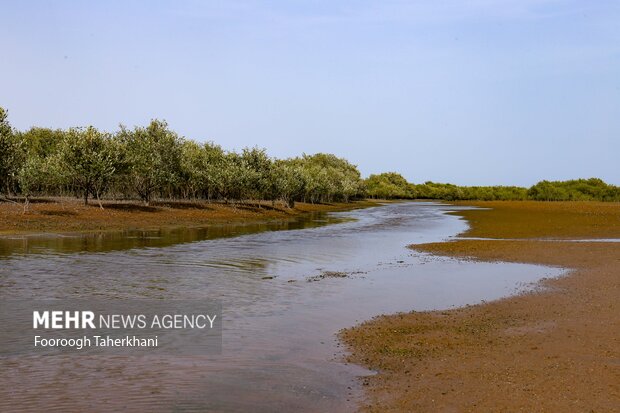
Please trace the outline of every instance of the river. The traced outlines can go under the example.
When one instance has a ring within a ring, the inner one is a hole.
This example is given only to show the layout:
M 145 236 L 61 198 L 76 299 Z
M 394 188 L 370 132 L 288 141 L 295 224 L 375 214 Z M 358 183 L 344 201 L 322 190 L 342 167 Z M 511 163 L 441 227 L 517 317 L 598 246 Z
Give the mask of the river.
M 50 235 L 5 237 L 0 239 L 0 299 L 15 298 L 40 299 L 94 298 L 101 299 L 220 299 L 223 310 L 222 354 L 188 356 L 178 355 L 129 357 L 121 355 L 93 356 L 68 355 L 48 356 L 26 355 L 1 358 L 0 411 L 261 411 L 353 411 L 362 394 L 358 378 L 372 372 L 342 362 L 344 353 L 335 333 L 379 314 L 416 310 L 445 309 L 499 298 L 531 288 L 540 278 L 559 276 L 561 269 L 522 264 L 484 263 L 435 257 L 405 248 L 409 244 L 447 240 L 468 228 L 466 222 L 445 212 L 459 207 L 431 203 L 406 202 L 344 212 L 317 213 L 286 222 L 144 232 L 126 232 L 84 235 Z

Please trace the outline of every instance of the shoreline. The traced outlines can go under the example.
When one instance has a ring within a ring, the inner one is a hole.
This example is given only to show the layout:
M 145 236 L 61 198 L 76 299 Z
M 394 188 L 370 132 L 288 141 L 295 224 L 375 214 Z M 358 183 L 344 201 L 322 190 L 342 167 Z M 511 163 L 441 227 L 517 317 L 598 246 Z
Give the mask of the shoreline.
M 492 209 L 451 212 L 469 221 L 470 227 L 462 236 L 488 239 L 459 239 L 438 243 L 412 245 L 412 249 L 437 255 L 476 260 L 528 263 L 563 267 L 569 271 L 563 277 L 541 280 L 538 290 L 489 302 L 450 310 L 382 315 L 341 332 L 340 337 L 352 352 L 346 360 L 379 372 L 375 376 L 363 378 L 366 399 L 359 408 L 364 411 L 610 411 L 620 404 L 620 256 L 620 242 L 587 242 L 587 238 L 617 238 L 620 234 L 620 205 L 595 203 L 537 203 L 521 202 L 477 202 L 456 204 L 488 207 Z M 536 240 L 535 237 L 572 238 L 581 242 L 565 242 L 561 240 Z
M 22 204 L 0 203 L 0 237 L 75 234 L 84 234 L 134 230 L 145 231 L 179 228 L 195 228 L 229 224 L 252 224 L 285 221 L 311 213 L 344 211 L 380 205 L 380 201 L 368 200 L 353 201 L 348 203 L 314 204 L 297 202 L 294 208 L 286 208 L 279 204 L 273 206 L 271 202 L 250 202 L 237 205 L 202 201 L 169 201 L 155 202 L 148 206 L 135 201 L 103 201 L 104 210 L 94 203 L 85 206 L 80 200 L 72 198 L 40 198 L 31 203 L 29 213 L 22 213 Z

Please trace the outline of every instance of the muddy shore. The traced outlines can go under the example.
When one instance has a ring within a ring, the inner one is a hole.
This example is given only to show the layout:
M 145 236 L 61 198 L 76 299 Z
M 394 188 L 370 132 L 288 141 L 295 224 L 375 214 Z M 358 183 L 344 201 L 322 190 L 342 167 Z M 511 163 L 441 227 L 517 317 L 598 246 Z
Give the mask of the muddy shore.
M 411 246 L 418 251 L 467 259 L 533 263 L 569 268 L 568 276 L 543 281 L 535 292 L 456 310 L 399 314 L 379 317 L 342 332 L 341 337 L 351 349 L 350 361 L 378 371 L 377 375 L 364 379 L 367 397 L 361 408 L 366 411 L 399 412 L 528 411 L 612 412 L 620 410 L 620 242 L 569 242 L 549 239 L 620 238 L 620 205 L 613 203 L 478 202 L 469 204 L 492 209 L 456 212 L 470 222 L 470 230 L 461 235 L 495 240 L 464 240 Z
M 339 211 L 378 205 L 371 201 L 360 201 L 348 203 L 315 204 L 303 203 L 296 203 L 294 208 L 288 208 L 278 202 L 275 206 L 268 202 L 257 203 L 231 204 L 181 201 L 177 202 L 153 202 L 148 207 L 137 201 L 103 201 L 103 210 L 94 202 L 85 206 L 80 200 L 72 198 L 43 198 L 32 201 L 28 213 L 23 213 L 23 205 L 19 203 L 0 202 L 0 235 L 25 234 L 30 233 L 89 232 L 127 230 L 147 230 L 177 227 L 200 227 L 228 223 L 252 223 L 276 220 L 286 220 L 305 213 L 318 212 Z

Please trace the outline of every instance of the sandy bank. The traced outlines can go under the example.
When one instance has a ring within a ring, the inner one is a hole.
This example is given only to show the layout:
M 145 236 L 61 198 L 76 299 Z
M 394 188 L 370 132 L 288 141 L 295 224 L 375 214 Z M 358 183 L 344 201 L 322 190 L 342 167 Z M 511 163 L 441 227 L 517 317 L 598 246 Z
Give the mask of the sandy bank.
M 437 254 L 485 260 L 537 263 L 572 268 L 570 276 L 545 281 L 541 291 L 485 304 L 448 311 L 416 313 L 382 316 L 342 333 L 342 337 L 352 350 L 350 361 L 378 370 L 379 374 L 366 380 L 368 392 L 364 409 L 370 411 L 437 411 L 450 412 L 473 411 L 576 411 L 611 412 L 620 409 L 620 243 L 574 243 L 528 240 L 534 238 L 620 238 L 620 204 L 584 203 L 490 202 L 475 204 L 493 209 L 457 212 L 471 223 L 471 229 L 464 235 L 491 238 L 524 238 L 520 241 L 482 240 L 465 240 L 414 246 L 419 250 Z

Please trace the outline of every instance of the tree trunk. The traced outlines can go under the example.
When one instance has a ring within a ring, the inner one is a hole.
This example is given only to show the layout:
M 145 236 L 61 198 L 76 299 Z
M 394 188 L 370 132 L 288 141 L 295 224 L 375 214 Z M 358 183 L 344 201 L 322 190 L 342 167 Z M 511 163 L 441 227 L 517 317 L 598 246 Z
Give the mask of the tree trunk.
M 88 192 L 89 194 L 88 190 L 84 190 L 84 205 L 88 205 Z
M 96 189 L 95 194 L 96 198 L 100 208 L 101 209 L 103 210 L 104 208 L 100 199 L 99 195 L 99 191 L 97 190 Z

